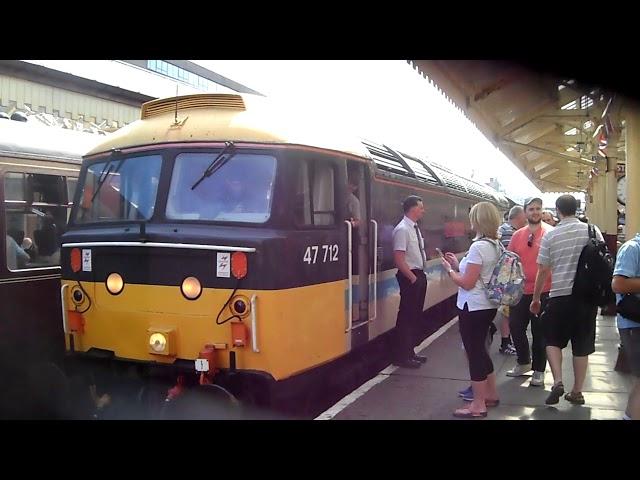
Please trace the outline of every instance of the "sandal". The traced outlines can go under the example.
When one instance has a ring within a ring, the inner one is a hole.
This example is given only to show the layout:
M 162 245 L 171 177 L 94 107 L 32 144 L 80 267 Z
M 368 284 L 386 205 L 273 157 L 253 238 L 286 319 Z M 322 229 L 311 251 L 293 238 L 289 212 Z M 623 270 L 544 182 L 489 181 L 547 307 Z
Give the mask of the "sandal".
M 564 387 L 562 381 L 553 386 L 549 395 L 545 402 L 546 405 L 554 405 L 558 403 L 560 398 L 564 393 Z
M 500 400 L 498 399 L 494 399 L 496 400 L 485 400 L 485 406 L 489 408 L 496 407 L 500 404 Z
M 466 408 L 460 408 L 462 409 L 457 409 L 453 414 L 454 417 L 461 418 L 482 418 L 487 417 L 487 412 L 472 412 L 470 409 Z
M 585 400 L 581 392 L 570 392 L 565 395 L 564 398 L 571 403 L 577 405 L 581 405 L 585 404 Z

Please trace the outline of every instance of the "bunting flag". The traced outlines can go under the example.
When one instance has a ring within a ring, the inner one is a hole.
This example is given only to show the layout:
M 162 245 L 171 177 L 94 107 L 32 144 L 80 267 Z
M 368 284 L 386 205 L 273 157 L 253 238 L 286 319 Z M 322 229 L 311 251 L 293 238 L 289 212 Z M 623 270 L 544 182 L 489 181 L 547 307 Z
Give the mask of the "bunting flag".
M 599 136 L 598 143 L 598 148 L 601 150 L 606 149 L 608 143 L 607 134 L 606 136 L 605 132 L 601 132 Z

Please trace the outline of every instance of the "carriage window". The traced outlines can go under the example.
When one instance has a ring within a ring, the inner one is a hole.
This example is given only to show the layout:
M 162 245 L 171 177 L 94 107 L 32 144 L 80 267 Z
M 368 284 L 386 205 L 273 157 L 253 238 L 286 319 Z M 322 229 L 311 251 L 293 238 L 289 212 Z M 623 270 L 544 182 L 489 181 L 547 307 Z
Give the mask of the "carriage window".
M 82 194 L 79 207 L 77 211 L 75 221 L 79 223 L 118 221 L 127 220 L 150 220 L 154 212 L 162 159 L 161 155 L 151 155 L 147 156 L 121 158 L 95 163 L 88 167 L 82 189 Z
M 68 211 L 66 178 L 62 176 L 8 172 L 4 179 L 5 199 L 4 197 L 6 234 L 5 241 L 6 265 L 9 270 L 16 270 L 55 266 L 59 265 L 60 246 L 59 245 L 60 237 L 66 226 Z
M 79 179 L 75 178 L 68 177 L 67 180 L 67 189 L 68 195 L 67 193 L 68 203 L 72 204 L 77 186 L 78 180 Z
M 297 224 L 301 226 L 311 225 L 324 226 L 335 224 L 335 195 L 334 191 L 335 177 L 334 167 L 329 163 L 318 161 L 299 161 L 296 185 L 296 199 L 294 205 L 294 216 Z
M 183 153 L 176 157 L 167 204 L 166 215 L 168 219 L 222 221 L 256 223 L 265 223 L 270 216 L 276 168 L 276 160 L 273 156 L 253 154 L 236 153 L 225 163 L 194 187 L 213 160 L 217 157 L 217 153 Z
M 24 173 L 19 173 L 9 172 L 5 174 L 4 189 L 5 200 L 10 201 L 26 201 L 26 189 L 25 185 L 26 177 Z

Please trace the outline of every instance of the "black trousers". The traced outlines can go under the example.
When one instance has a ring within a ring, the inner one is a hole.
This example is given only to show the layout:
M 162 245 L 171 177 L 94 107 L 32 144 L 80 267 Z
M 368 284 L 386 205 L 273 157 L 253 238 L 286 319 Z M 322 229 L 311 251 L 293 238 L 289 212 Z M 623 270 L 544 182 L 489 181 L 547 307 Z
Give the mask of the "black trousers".
M 546 368 L 546 346 L 543 333 L 542 322 L 539 316 L 532 314 L 529 309 L 533 296 L 532 294 L 527 295 L 525 294 L 517 305 L 510 307 L 509 324 L 511 333 L 517 353 L 517 364 L 524 365 L 532 362 L 533 371 L 544 372 Z M 549 294 L 548 292 L 541 295 L 541 311 L 545 310 Z M 530 322 L 533 339 L 530 352 L 529 342 L 526 331 Z
M 490 327 L 497 312 L 497 309 L 493 309 L 481 310 L 470 312 L 466 303 L 463 309 L 459 310 L 459 327 L 464 347 L 468 357 L 470 375 L 471 381 L 485 381 L 488 375 L 494 372 L 493 365 L 487 347 L 487 338 Z
M 413 349 L 417 344 L 418 335 L 416 331 L 422 316 L 427 287 L 427 279 L 425 274 L 421 269 L 411 270 L 416 275 L 417 279 L 413 284 L 399 271 L 396 276 L 400 287 L 401 299 L 396 323 L 395 356 L 397 360 L 404 360 L 411 359 L 415 353 Z

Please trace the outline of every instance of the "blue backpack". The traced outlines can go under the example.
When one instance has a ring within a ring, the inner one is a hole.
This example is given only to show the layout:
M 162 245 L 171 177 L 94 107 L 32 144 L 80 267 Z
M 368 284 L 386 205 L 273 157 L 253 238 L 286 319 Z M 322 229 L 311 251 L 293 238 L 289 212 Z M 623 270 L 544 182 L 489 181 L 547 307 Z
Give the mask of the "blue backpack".
M 523 267 L 520 258 L 516 253 L 506 250 L 502 244 L 498 241 L 493 241 L 486 238 L 481 238 L 477 240 L 483 240 L 495 245 L 498 249 L 499 257 L 492 273 L 490 280 L 485 286 L 485 292 L 489 301 L 497 306 L 512 306 L 518 304 L 522 297 L 524 292 L 524 283 L 525 277 Z

